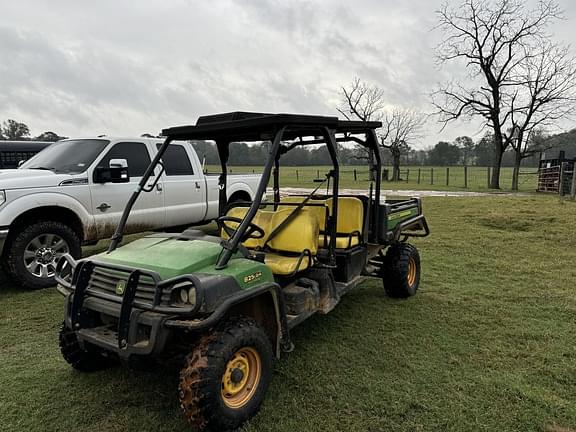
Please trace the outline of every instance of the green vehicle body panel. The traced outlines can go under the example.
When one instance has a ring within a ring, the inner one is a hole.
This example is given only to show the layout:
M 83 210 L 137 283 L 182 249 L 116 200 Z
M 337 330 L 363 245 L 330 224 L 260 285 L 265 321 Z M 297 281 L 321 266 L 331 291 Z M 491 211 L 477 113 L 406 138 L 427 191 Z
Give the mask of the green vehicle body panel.
M 236 254 L 225 269 L 218 270 L 214 268 L 218 255 L 222 252 L 222 246 L 216 243 L 202 240 L 180 240 L 172 238 L 146 237 L 123 246 L 110 253 L 103 253 L 92 257 L 91 261 L 155 271 L 164 280 L 185 274 L 202 273 L 233 277 L 242 289 L 247 289 L 266 282 L 273 282 L 274 280 L 271 270 L 264 264 L 256 261 L 243 258 L 240 254 Z
M 391 213 L 388 217 L 387 227 L 390 230 L 395 228 L 397 224 L 405 220 L 413 217 L 419 215 L 419 209 L 415 207 L 410 209 L 405 210 L 401 210 L 397 212 Z

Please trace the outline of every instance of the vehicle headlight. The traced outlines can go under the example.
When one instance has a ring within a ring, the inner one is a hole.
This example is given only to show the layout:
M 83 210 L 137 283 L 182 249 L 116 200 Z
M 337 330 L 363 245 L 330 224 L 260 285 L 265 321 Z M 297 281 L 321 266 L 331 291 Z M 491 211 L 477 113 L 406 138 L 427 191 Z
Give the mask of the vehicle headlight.
M 183 288 L 179 289 L 179 298 L 182 304 L 183 303 L 188 303 L 189 295 L 188 296 L 188 291 L 186 288 Z
M 0 190 L 0 205 L 4 204 L 6 201 L 6 195 L 5 190 Z
M 173 303 L 179 304 L 190 305 L 194 306 L 196 303 L 196 290 L 194 286 L 189 282 L 185 282 L 175 285 L 172 291 L 172 299 Z

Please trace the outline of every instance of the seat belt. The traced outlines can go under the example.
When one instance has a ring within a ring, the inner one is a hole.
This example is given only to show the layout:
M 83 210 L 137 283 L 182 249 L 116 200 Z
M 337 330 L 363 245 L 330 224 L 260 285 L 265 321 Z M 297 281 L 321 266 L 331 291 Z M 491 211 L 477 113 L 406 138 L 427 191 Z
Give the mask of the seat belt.
M 327 180 L 331 177 L 331 173 L 328 173 L 323 181 L 301 202 L 296 207 L 270 234 L 267 239 L 262 248 L 265 249 L 270 241 L 276 236 L 295 218 L 298 213 Z

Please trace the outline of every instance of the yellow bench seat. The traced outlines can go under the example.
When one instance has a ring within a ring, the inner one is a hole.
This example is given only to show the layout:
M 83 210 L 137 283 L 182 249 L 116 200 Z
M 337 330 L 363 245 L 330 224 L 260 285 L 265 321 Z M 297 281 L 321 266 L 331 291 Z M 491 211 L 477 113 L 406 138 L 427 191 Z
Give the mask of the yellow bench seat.
M 284 275 L 290 275 L 296 273 L 296 272 L 305 270 L 310 267 L 311 259 L 307 256 L 289 256 L 272 253 L 266 253 L 265 258 L 265 263 L 271 270 L 273 274 Z
M 259 210 L 252 221 L 265 231 L 263 239 L 249 239 L 243 242 L 244 246 L 250 249 L 262 249 L 266 245 L 268 249 L 265 253 L 265 263 L 275 275 L 291 275 L 297 272 L 302 271 L 310 267 L 317 252 L 318 246 L 319 228 L 316 216 L 309 210 L 303 209 L 273 238 L 268 242 L 269 235 L 292 213 L 293 209 L 287 208 L 275 211 Z M 243 219 L 249 208 L 236 207 L 229 210 L 227 215 Z M 228 226 L 235 229 L 239 223 L 227 222 Z M 221 237 L 227 238 L 226 232 L 222 232 Z

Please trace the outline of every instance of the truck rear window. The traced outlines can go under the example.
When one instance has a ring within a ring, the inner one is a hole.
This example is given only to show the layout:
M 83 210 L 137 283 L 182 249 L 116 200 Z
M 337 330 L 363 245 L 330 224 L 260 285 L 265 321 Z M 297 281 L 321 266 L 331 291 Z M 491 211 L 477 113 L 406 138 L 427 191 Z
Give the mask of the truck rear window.
M 193 169 L 187 153 L 183 146 L 170 144 L 162 158 L 165 168 L 166 175 L 171 176 L 194 175 Z M 161 146 L 161 144 L 157 144 L 158 150 Z

